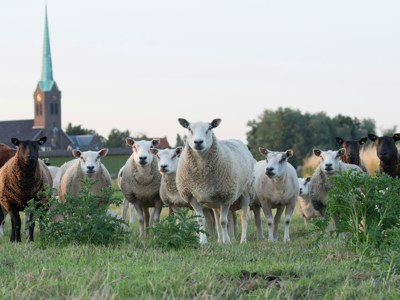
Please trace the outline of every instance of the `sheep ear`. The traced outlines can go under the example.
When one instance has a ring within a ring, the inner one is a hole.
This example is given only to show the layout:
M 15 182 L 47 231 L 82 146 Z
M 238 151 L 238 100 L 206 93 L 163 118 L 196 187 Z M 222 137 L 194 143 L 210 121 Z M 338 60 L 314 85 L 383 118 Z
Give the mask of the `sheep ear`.
M 105 157 L 108 153 L 109 149 L 108 151 L 108 148 L 104 148 L 102 149 L 98 152 L 100 156 L 101 157 Z
M 287 151 L 285 152 L 287 157 L 288 158 L 292 156 L 293 156 L 293 150 L 291 149 L 287 149 L 289 150 L 285 150 Z
M 338 150 L 338 155 L 339 157 L 344 155 L 345 153 L 345 148 L 342 148 Z
M 369 133 L 368 136 L 369 139 L 374 142 L 378 137 L 376 135 Z
M 45 136 L 43 137 L 38 140 L 37 139 L 37 143 L 40 145 L 42 145 L 47 141 L 47 137 Z
M 268 154 L 268 150 L 266 148 L 260 147 L 259 146 L 259 151 L 262 155 L 266 156 Z
M 359 140 L 359 144 L 361 145 L 365 144 L 368 140 L 368 137 L 363 137 Z
M 155 148 L 151 148 L 150 151 L 153 155 L 157 155 L 158 151 L 159 150 Z
M 74 157 L 79 158 L 81 155 L 81 151 L 74 149 L 73 151 L 72 149 L 72 154 Z
M 342 145 L 344 142 L 344 140 L 340 137 L 336 137 L 336 142 L 340 145 Z
M 180 118 L 179 117 L 178 121 L 182 127 L 187 128 L 188 128 L 190 124 L 186 119 Z
M 219 126 L 221 122 L 221 119 L 217 118 L 218 119 L 215 119 L 209 124 L 213 127 L 211 128 L 215 128 Z
M 152 146 L 154 147 L 159 145 L 160 143 L 160 139 L 153 139 L 152 142 Z
M 128 136 L 125 140 L 126 144 L 130 146 L 131 148 L 133 146 L 135 142 L 133 138 L 129 137 Z
M 322 152 L 320 149 L 313 149 L 313 152 L 315 156 L 320 157 L 320 156 Z
M 400 139 L 400 133 L 395 133 L 393 136 L 394 141 L 399 141 Z
M 179 157 L 182 152 L 183 148 L 184 147 L 180 147 L 180 146 L 175 149 L 175 154 Z
M 311 181 L 311 176 L 308 176 L 305 180 L 306 183 Z
M 13 145 L 18 146 L 20 144 L 20 140 L 16 138 L 12 137 L 14 138 L 11 138 L 11 141 Z

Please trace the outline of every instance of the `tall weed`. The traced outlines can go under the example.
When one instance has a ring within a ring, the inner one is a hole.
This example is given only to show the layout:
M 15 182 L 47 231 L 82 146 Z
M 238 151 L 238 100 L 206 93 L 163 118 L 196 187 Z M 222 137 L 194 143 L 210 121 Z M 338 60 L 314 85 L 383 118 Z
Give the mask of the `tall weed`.
M 25 210 L 26 213 L 33 213 L 33 217 L 32 221 L 36 221 L 39 225 L 40 233 L 37 239 L 39 244 L 44 247 L 51 245 L 85 244 L 104 245 L 117 244 L 125 240 L 126 234 L 123 225 L 124 221 L 106 213 L 110 204 L 114 204 L 119 205 L 121 200 L 117 199 L 112 196 L 113 192 L 112 188 L 103 189 L 102 195 L 93 195 L 90 190 L 95 181 L 85 177 L 82 189 L 77 197 L 73 197 L 67 194 L 65 203 L 61 203 L 52 193 L 49 188 L 43 192 L 47 199 L 45 203 L 40 206 L 32 200 L 28 202 L 28 206 Z

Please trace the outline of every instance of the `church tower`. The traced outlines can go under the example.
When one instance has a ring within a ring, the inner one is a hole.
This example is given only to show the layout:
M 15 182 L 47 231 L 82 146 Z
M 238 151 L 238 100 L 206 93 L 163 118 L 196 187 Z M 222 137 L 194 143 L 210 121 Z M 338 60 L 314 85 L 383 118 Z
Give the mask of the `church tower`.
M 53 78 L 52 60 L 51 58 L 50 41 L 48 25 L 47 6 L 45 8 L 45 19 L 44 30 L 43 45 L 41 78 L 37 85 L 36 89 L 33 96 L 34 98 L 34 117 L 33 128 L 43 128 L 43 135 L 48 136 L 48 144 L 50 144 L 52 148 L 62 148 L 65 146 L 61 143 L 64 134 L 62 133 L 61 124 L 61 92 Z

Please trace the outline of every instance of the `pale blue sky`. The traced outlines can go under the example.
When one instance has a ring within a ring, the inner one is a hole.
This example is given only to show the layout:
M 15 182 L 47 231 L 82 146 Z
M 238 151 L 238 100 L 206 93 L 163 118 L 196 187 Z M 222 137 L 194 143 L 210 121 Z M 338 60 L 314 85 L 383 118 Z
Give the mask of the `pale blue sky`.
M 340 113 L 354 117 L 375 119 L 378 130 L 400 125 L 399 109 L 400 78 L 400 1 L 252 1 L 170 0 L 140 1 L 126 0 L 107 1 L 81 0 L 57 1 L 47 0 L 54 78 L 62 92 L 63 128 L 69 123 L 94 129 L 106 137 L 112 128 L 129 129 L 134 134 L 141 132 L 153 137 L 167 136 L 173 145 L 177 133 L 185 134 L 176 119 L 182 117 L 192 121 L 209 121 L 218 117 L 222 119 L 221 125 L 215 132 L 219 138 L 238 138 L 244 140 L 248 121 L 255 119 L 266 109 L 275 109 L 281 106 L 312 113 L 324 111 L 331 117 Z M 27 119 L 33 118 L 33 92 L 40 77 L 45 2 L 41 0 L 0 0 L 0 88 L 3 107 L 0 111 L 0 120 Z

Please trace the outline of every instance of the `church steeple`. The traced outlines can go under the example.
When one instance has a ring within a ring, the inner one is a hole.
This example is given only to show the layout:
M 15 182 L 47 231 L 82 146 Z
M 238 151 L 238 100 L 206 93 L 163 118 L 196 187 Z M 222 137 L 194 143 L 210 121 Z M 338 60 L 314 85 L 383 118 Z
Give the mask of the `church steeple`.
M 45 18 L 44 31 L 43 42 L 42 65 L 42 70 L 41 79 L 39 83 L 42 91 L 50 91 L 52 88 L 54 83 L 53 79 L 53 75 L 52 62 L 51 56 L 50 41 L 48 25 L 47 8 L 47 4 L 45 7 Z
M 43 42 L 42 65 L 42 71 L 40 80 L 37 85 L 34 95 L 34 117 L 33 128 L 43 128 L 42 134 L 48 136 L 52 148 L 57 149 L 66 147 L 65 142 L 62 141 L 61 118 L 61 93 L 56 83 L 53 78 L 53 73 L 51 53 L 47 11 L 47 4 L 45 10 L 45 18 Z

